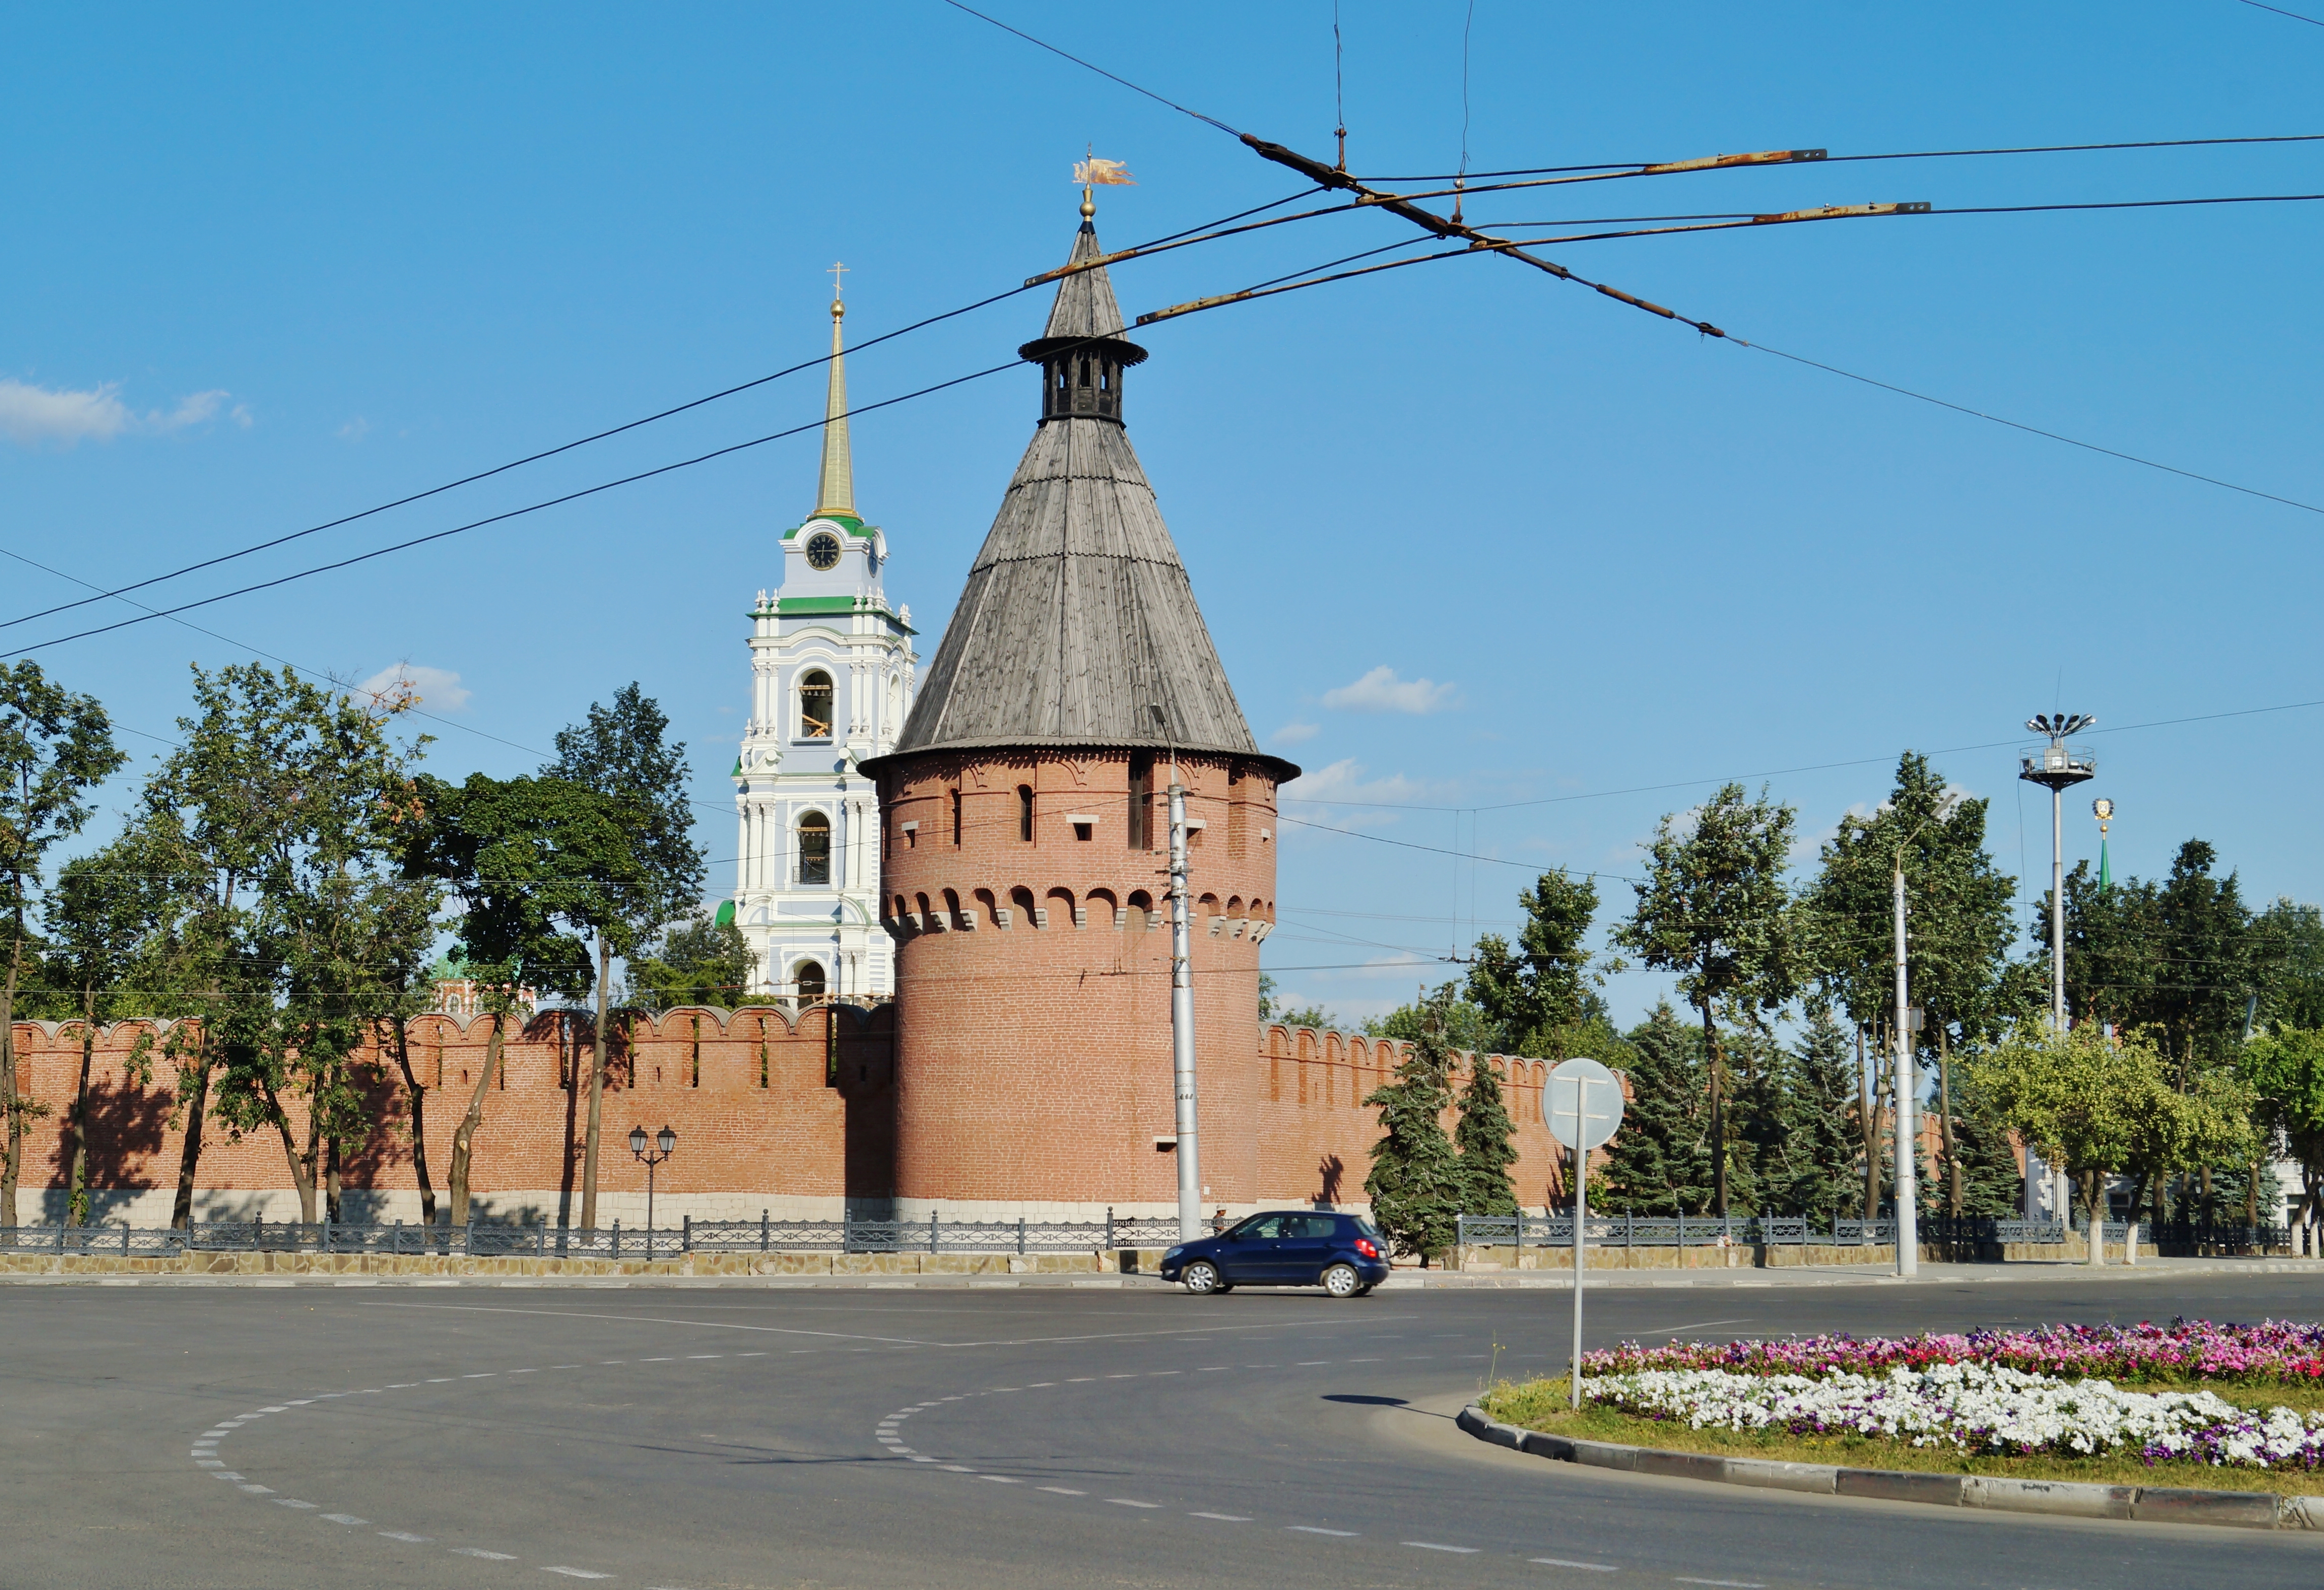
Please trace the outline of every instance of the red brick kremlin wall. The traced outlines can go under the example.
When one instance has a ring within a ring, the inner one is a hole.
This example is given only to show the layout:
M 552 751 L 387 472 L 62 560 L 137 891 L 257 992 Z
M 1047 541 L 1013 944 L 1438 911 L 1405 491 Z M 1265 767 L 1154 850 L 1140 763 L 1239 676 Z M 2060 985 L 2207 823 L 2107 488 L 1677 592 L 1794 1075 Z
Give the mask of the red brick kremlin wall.
M 867 1012 L 811 1010 L 797 1026 L 780 1009 L 681 1010 L 635 1020 L 633 1044 L 615 1048 L 604 1106 L 600 1220 L 642 1224 L 646 1177 L 625 1146 L 631 1126 L 676 1130 L 678 1151 L 658 1172 L 658 1218 L 837 1218 L 843 1201 L 878 1210 L 897 1189 L 893 1006 Z M 1355 1035 L 1268 1026 L 1238 1056 L 1212 1050 L 1201 1057 L 1204 1098 L 1238 1100 L 1232 1112 L 1205 1108 L 1205 1163 L 1249 1164 L 1250 1196 L 1218 1199 L 1235 1209 L 1318 1199 L 1361 1205 L 1378 1114 L 1359 1102 L 1393 1073 L 1399 1046 Z M 586 1021 L 549 1014 L 505 1044 L 503 1084 L 488 1094 L 471 1178 L 478 1219 L 576 1218 L 589 1030 Z M 127 1020 L 100 1031 L 92 1052 L 93 1218 L 167 1225 L 182 1149 L 170 1062 L 157 1052 L 167 1024 Z M 1168 1053 L 1163 1047 L 1158 1077 L 1130 1077 L 1121 1064 L 1095 1074 L 1086 1130 L 1058 1145 L 1057 1162 L 1075 1191 L 1124 1213 L 1165 1211 L 1176 1196 L 1170 1156 L 1152 1150 L 1149 1110 L 1167 1131 Z M 80 1067 L 81 1025 L 15 1024 L 21 1089 L 42 1112 L 26 1122 L 19 1219 L 51 1222 L 64 1208 L 63 1123 Z M 271 1130 L 234 1142 L 214 1113 L 206 1126 L 197 1180 L 197 1218 L 295 1219 L 298 1207 L 280 1140 Z M 414 1020 L 406 1042 L 425 1093 L 426 1147 L 441 1208 L 451 1137 L 484 1059 L 488 1021 L 430 1016 Z M 383 1125 L 346 1157 L 344 1218 L 419 1219 L 407 1100 L 391 1049 L 379 1100 Z M 1518 1127 L 1517 1191 L 1530 1208 L 1563 1196 L 1551 1147 L 1538 1117 L 1538 1089 L 1547 1062 L 1493 1057 Z M 148 1082 L 127 1069 L 142 1035 L 155 1038 Z M 1009 1046 L 1011 1016 L 1003 1011 L 987 1033 L 996 1053 Z M 1144 1143 L 1102 1142 L 1099 1126 L 1144 1131 Z M 1109 1188 L 1088 1166 L 1119 1166 L 1125 1184 Z M 292 1099 L 293 1132 L 303 1144 L 304 1111 Z M 1022 1199 L 1027 1215 L 1038 1216 L 1038 1185 Z M 1085 1034 L 1093 1052 L 1119 1041 Z

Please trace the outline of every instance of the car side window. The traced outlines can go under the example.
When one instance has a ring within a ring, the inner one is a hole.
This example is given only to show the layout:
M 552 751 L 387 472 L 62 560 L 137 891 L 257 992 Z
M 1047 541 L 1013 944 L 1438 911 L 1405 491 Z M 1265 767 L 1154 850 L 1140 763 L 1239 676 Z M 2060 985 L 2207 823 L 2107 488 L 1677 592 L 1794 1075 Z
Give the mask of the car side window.
M 1283 1218 L 1279 1216 L 1261 1216 L 1251 1218 L 1231 1230 L 1227 1235 L 1237 1239 L 1272 1239 L 1280 1236 Z
M 1286 1221 L 1286 1236 L 1305 1239 L 1330 1239 L 1336 1235 L 1336 1225 L 1330 1216 L 1309 1216 L 1288 1217 Z

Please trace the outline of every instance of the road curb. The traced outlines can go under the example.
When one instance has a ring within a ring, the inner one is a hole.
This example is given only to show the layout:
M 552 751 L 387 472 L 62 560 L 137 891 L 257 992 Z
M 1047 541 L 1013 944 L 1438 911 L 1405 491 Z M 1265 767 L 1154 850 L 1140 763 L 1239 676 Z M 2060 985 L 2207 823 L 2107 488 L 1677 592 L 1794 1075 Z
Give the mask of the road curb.
M 885 1275 L 875 1273 L 822 1276 L 727 1276 L 550 1274 L 530 1275 L 356 1274 L 325 1273 L 272 1273 L 122 1275 L 91 1273 L 66 1274 L 0 1274 L 0 1288 L 43 1286 L 188 1288 L 483 1288 L 616 1290 L 632 1288 L 798 1290 L 1174 1290 L 1169 1283 L 1143 1275 L 1066 1273 Z
M 1480 1439 L 1536 1457 L 1630 1473 L 1815 1494 L 1849 1496 L 1996 1512 L 2251 1529 L 2324 1530 L 2324 1498 L 2184 1488 L 2103 1484 L 1869 1469 L 1733 1457 L 1568 1438 L 1499 1423 L 1473 1403 L 1464 1406 L 1456 1421 L 1462 1429 Z

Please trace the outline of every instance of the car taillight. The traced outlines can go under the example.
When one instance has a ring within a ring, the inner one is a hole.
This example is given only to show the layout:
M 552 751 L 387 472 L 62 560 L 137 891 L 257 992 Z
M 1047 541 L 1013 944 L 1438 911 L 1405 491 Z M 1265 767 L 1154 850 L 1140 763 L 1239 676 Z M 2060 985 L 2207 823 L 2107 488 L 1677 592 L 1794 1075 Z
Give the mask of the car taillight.
M 1358 1237 L 1353 1245 L 1355 1249 L 1360 1255 L 1370 1259 L 1378 1259 L 1379 1255 L 1379 1250 L 1375 1244 L 1366 1237 Z

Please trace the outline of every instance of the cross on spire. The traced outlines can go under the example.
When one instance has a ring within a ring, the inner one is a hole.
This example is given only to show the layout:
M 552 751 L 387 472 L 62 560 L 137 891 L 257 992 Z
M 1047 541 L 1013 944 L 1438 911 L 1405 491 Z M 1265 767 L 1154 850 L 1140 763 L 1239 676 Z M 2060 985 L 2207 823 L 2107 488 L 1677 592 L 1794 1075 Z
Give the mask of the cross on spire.
M 841 280 L 842 275 L 851 271 L 841 262 L 835 262 L 833 267 L 828 268 L 827 272 L 835 276 L 835 300 L 840 299 L 843 295 L 842 290 L 844 284 Z

